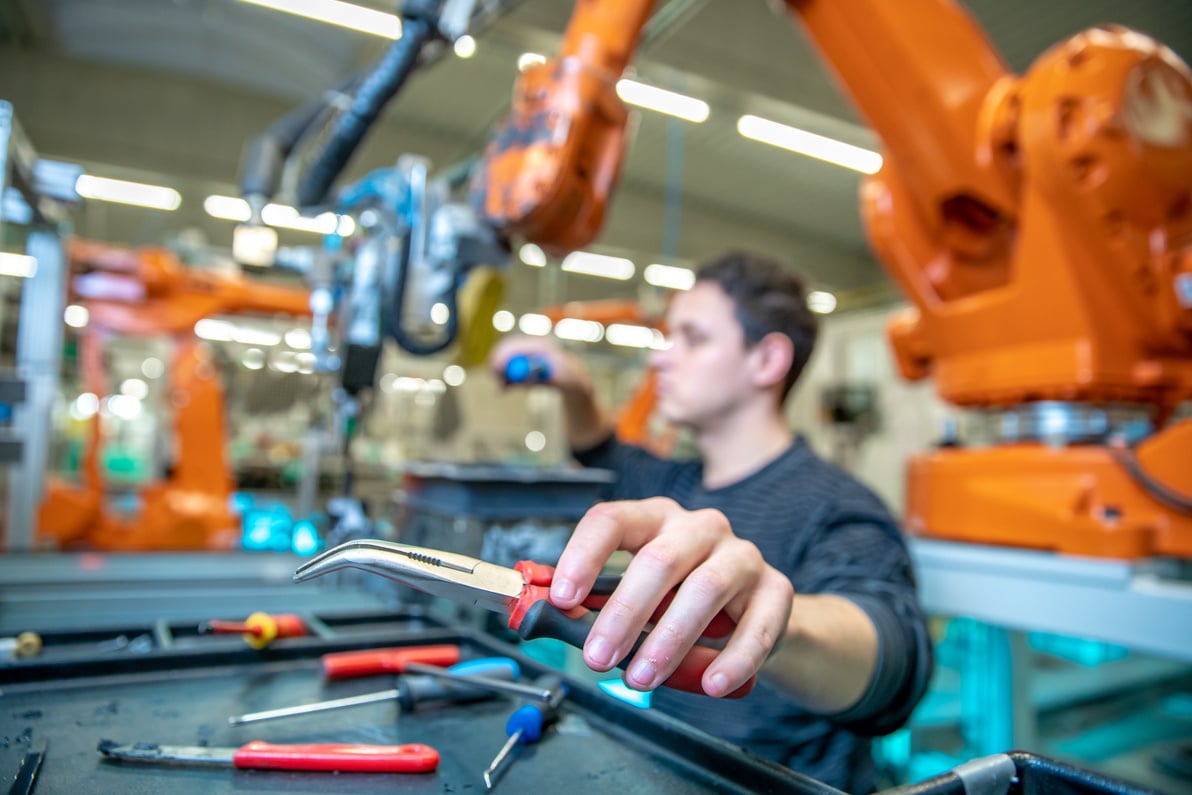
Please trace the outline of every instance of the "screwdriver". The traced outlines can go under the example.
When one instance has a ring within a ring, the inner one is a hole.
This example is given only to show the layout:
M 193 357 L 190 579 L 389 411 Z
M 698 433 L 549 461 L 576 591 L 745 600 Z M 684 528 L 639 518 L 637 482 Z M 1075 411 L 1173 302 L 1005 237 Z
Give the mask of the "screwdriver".
M 473 684 L 424 675 L 406 675 L 399 678 L 396 688 L 349 697 L 228 717 L 229 725 L 241 725 L 280 718 L 308 714 L 385 701 L 397 701 L 399 712 L 409 711 L 417 704 L 432 701 L 450 701 L 459 703 L 492 697 L 492 690 L 479 683 Z M 481 677 L 506 681 L 513 681 L 520 677 L 520 669 L 516 661 L 506 657 L 490 657 L 463 662 L 446 669 L 462 677 Z
M 557 718 L 558 709 L 566 695 L 566 686 L 557 675 L 545 675 L 535 680 L 535 684 L 550 691 L 552 697 L 546 702 L 527 704 L 517 709 L 508 719 L 505 729 L 509 737 L 483 774 L 486 789 L 492 789 L 514 747 L 519 744 L 528 744 L 536 742 L 541 738 L 543 730 Z
M 279 638 L 304 636 L 308 633 L 305 624 L 300 616 L 290 613 L 272 615 L 262 612 L 252 613 L 244 622 L 210 620 L 199 626 L 199 633 L 211 632 L 218 634 L 242 634 L 246 642 L 255 649 L 263 649 Z
M 433 747 L 416 743 L 400 745 L 377 745 L 330 743 L 276 744 L 254 741 L 238 747 L 172 746 L 143 742 L 125 745 L 106 739 L 99 742 L 97 749 L 105 758 L 125 762 L 188 765 L 207 765 L 230 766 L 243 769 L 264 769 L 297 771 L 421 773 L 435 771 L 441 756 Z
M 549 381 L 551 377 L 551 369 L 549 360 L 541 354 L 517 354 L 509 359 L 505 367 L 503 375 L 508 384 L 540 384 Z
M 384 648 L 359 651 L 330 653 L 322 656 L 321 661 L 324 676 L 329 679 L 337 679 L 369 676 L 381 674 L 404 674 L 409 663 L 420 663 L 438 666 L 448 666 L 460 662 L 460 648 L 456 643 L 433 645 Z

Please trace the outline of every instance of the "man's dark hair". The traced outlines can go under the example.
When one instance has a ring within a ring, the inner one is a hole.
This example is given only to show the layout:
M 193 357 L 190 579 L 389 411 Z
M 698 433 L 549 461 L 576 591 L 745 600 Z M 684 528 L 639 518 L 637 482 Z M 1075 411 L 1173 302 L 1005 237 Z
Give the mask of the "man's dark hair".
M 736 318 L 743 328 L 746 347 L 752 347 L 768 334 L 776 332 L 786 335 L 793 342 L 794 354 L 791 366 L 784 379 L 779 401 L 785 400 L 810 357 L 815 345 L 818 328 L 817 316 L 807 307 L 805 282 L 800 275 L 776 260 L 751 252 L 733 249 L 700 266 L 696 276 L 697 281 L 717 284 L 734 304 Z

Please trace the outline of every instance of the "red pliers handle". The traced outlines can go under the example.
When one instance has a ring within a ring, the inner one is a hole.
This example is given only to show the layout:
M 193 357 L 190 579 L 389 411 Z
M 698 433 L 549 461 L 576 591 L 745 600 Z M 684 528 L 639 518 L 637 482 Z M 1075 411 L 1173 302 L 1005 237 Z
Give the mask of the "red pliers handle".
M 581 606 L 565 612 L 549 602 L 549 591 L 555 570 L 553 566 L 520 560 L 514 568 L 521 572 L 527 583 L 510 614 L 508 626 L 526 640 L 548 637 L 557 639 L 582 649 L 595 620 L 593 610 L 603 606 L 620 581 L 620 576 L 600 576 Z M 684 658 L 664 685 L 669 688 L 700 694 L 705 694 L 702 684 L 703 674 L 719 653 L 716 649 L 696 646 Z M 702 637 L 717 638 L 728 636 L 735 627 L 735 622 L 723 610 L 712 619 Z M 751 692 L 757 682 L 754 676 L 725 698 L 740 698 Z M 623 670 L 640 648 L 648 633 L 642 632 L 629 654 L 616 665 Z M 673 599 L 673 593 L 668 595 L 652 616 L 652 621 L 658 619 Z

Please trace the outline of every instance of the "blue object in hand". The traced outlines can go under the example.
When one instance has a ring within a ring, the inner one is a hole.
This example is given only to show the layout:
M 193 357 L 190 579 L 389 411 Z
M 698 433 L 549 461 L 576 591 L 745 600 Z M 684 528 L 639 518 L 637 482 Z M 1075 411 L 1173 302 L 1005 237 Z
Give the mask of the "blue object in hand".
M 541 384 L 549 381 L 551 376 L 549 361 L 543 356 L 539 354 L 517 354 L 509 359 L 505 367 L 504 375 L 507 383 L 514 384 Z

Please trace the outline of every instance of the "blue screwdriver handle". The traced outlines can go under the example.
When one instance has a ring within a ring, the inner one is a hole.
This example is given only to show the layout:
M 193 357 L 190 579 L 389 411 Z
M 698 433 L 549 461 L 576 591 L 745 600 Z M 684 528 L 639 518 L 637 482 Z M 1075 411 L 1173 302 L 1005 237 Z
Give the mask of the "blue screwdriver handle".
M 506 382 L 512 384 L 539 384 L 548 382 L 552 375 L 549 360 L 541 354 L 517 354 L 510 358 L 506 364 L 504 374 Z
M 511 737 L 519 733 L 517 744 L 527 744 L 536 742 L 541 738 L 543 729 L 556 719 L 559 706 L 566 695 L 565 685 L 558 676 L 545 675 L 535 680 L 535 685 L 551 691 L 551 699 L 547 702 L 526 704 L 513 712 L 506 723 L 506 734 Z

